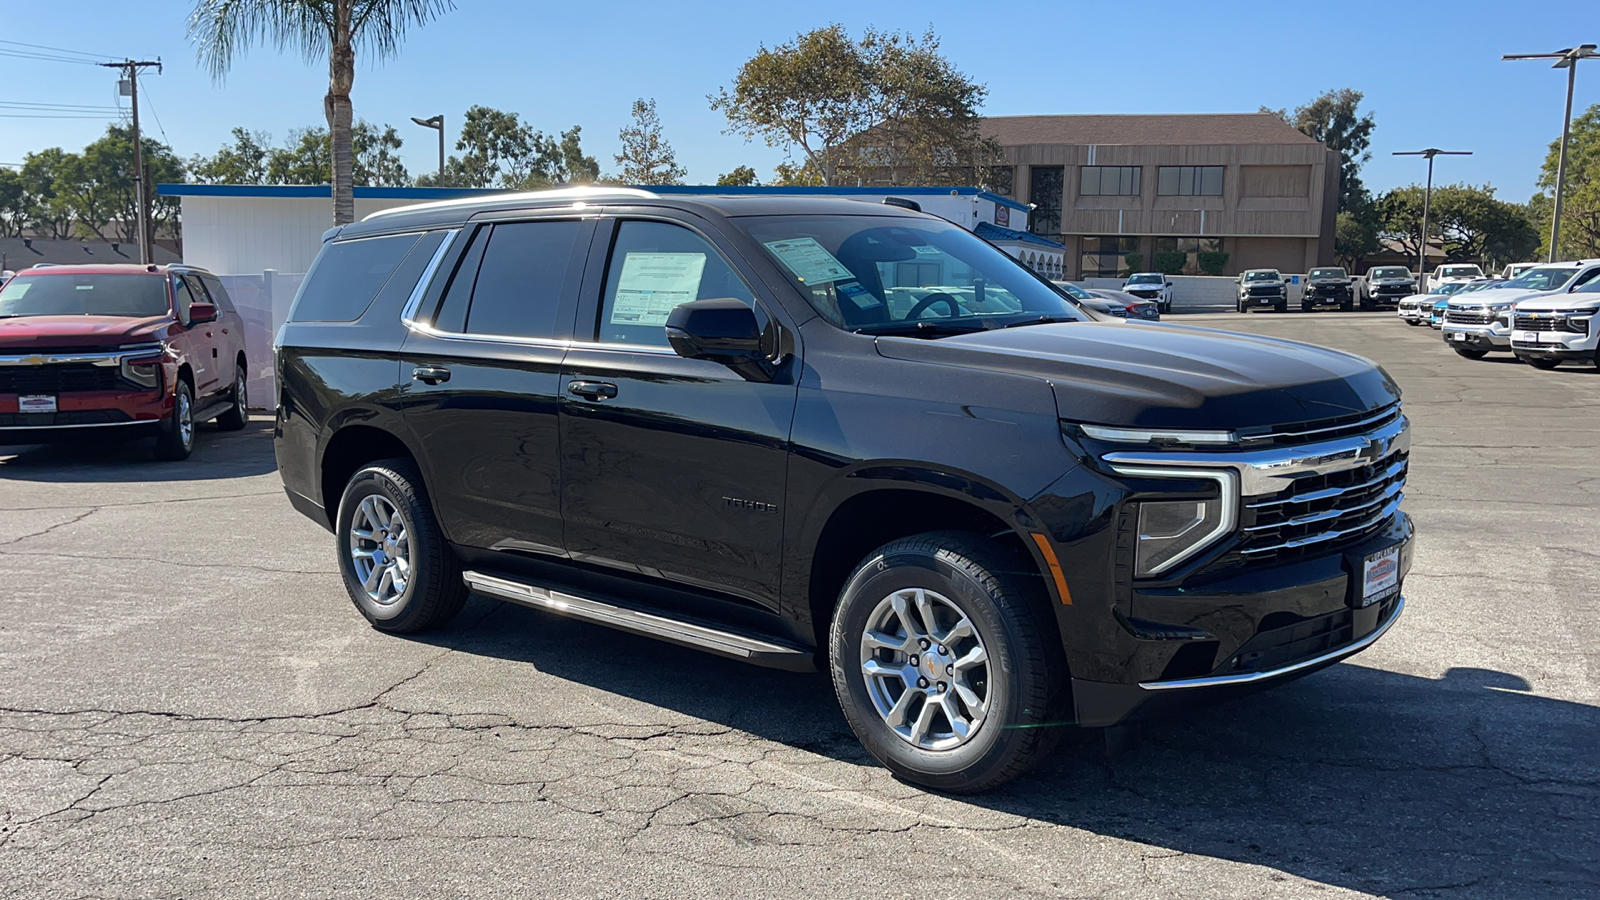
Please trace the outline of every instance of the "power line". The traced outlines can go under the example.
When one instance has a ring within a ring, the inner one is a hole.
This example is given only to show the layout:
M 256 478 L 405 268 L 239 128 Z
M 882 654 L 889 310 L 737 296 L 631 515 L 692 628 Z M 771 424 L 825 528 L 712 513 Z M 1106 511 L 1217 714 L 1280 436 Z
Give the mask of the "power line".
M 24 110 L 64 112 L 121 112 L 120 106 L 42 103 L 18 101 L 0 101 L 0 108 Z
M 32 50 L 42 50 L 90 57 L 97 61 L 108 59 L 109 55 L 69 49 L 5 40 L 0 40 L 0 45 L 7 45 L 25 48 Z
M 145 86 L 145 100 L 151 114 L 156 120 L 158 128 L 165 142 L 170 146 L 171 142 L 165 131 L 158 114 L 154 109 L 150 97 L 148 86 Z
M 100 64 L 88 59 L 11 50 L 0 47 L 0 56 L 10 57 L 34 61 L 42 61 L 72 63 L 94 66 Z
M 76 119 L 99 120 L 103 121 L 111 117 L 107 115 L 45 114 L 32 114 L 0 113 L 0 118 L 35 119 Z

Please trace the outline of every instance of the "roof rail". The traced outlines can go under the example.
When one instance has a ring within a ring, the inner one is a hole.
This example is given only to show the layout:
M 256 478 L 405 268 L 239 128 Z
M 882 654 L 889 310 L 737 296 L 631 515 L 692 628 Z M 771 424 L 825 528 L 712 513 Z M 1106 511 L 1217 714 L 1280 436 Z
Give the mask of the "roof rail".
M 490 194 L 397 207 L 368 214 L 362 221 L 369 221 L 391 215 L 416 211 L 478 205 L 486 203 L 521 202 L 533 202 L 568 199 L 577 202 L 642 199 L 654 199 L 661 196 L 652 192 L 633 188 L 579 186 L 537 191 Z

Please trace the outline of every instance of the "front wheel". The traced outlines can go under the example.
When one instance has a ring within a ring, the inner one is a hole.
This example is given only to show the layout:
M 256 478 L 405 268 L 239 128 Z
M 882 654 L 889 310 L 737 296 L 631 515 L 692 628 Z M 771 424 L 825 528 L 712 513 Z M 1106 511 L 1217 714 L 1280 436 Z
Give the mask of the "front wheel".
M 355 606 L 377 630 L 394 633 L 414 633 L 438 626 L 455 617 L 468 598 L 459 563 L 437 524 L 419 473 L 409 460 L 393 459 L 374 462 L 357 471 L 346 484 L 337 512 L 338 563 L 348 593 Z
M 1065 725 L 1066 666 L 1042 584 L 1010 574 L 1022 568 L 989 540 L 963 532 L 933 532 L 894 541 L 869 554 L 844 587 L 829 631 L 832 680 L 848 723 L 868 752 L 902 779 L 937 790 L 964 793 L 984 791 L 1022 774 L 1053 748 Z
M 1487 351 L 1479 349 L 1456 347 L 1453 348 L 1458 355 L 1471 360 L 1481 360 L 1487 355 Z
M 1288 310 L 1288 303 L 1286 299 L 1275 302 L 1274 311 L 1279 314 L 1285 314 Z
M 195 425 L 193 417 L 193 392 L 187 382 L 179 380 L 174 395 L 173 412 L 169 426 L 157 436 L 154 450 L 157 458 L 168 461 L 179 461 L 187 459 L 193 451 L 195 436 Z

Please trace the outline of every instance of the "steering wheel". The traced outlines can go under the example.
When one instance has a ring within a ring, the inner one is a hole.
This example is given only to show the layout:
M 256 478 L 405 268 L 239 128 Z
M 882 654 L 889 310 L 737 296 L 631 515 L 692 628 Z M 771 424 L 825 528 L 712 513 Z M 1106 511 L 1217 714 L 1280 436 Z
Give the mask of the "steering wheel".
M 905 318 L 909 320 L 918 319 L 935 303 L 943 302 L 949 310 L 950 318 L 958 317 L 962 314 L 956 299 L 947 293 L 943 292 L 935 292 L 924 297 L 915 304 L 907 314 Z

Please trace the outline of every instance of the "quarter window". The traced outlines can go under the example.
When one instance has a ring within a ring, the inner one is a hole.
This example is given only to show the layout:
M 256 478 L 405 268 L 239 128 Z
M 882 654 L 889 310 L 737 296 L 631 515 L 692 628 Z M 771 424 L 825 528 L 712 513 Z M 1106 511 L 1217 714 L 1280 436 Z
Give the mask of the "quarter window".
M 1080 196 L 1138 196 L 1141 192 L 1140 166 L 1085 166 L 1080 168 Z
M 313 264 L 294 307 L 292 319 L 302 322 L 349 322 L 359 318 L 418 240 L 418 232 L 355 240 L 337 241 L 326 246 Z
M 596 335 L 601 342 L 668 347 L 664 326 L 671 311 L 678 305 L 701 299 L 732 298 L 754 307 L 754 296 L 745 282 L 706 239 L 682 226 L 658 222 L 626 221 L 619 223 L 608 266 Z
M 541 338 L 556 338 L 559 326 L 557 320 L 567 274 L 584 225 L 580 220 L 551 220 L 496 224 L 489 237 L 477 275 L 464 328 L 465 334 Z
M 1224 166 L 1163 166 L 1158 168 L 1158 194 L 1165 196 L 1222 196 Z

